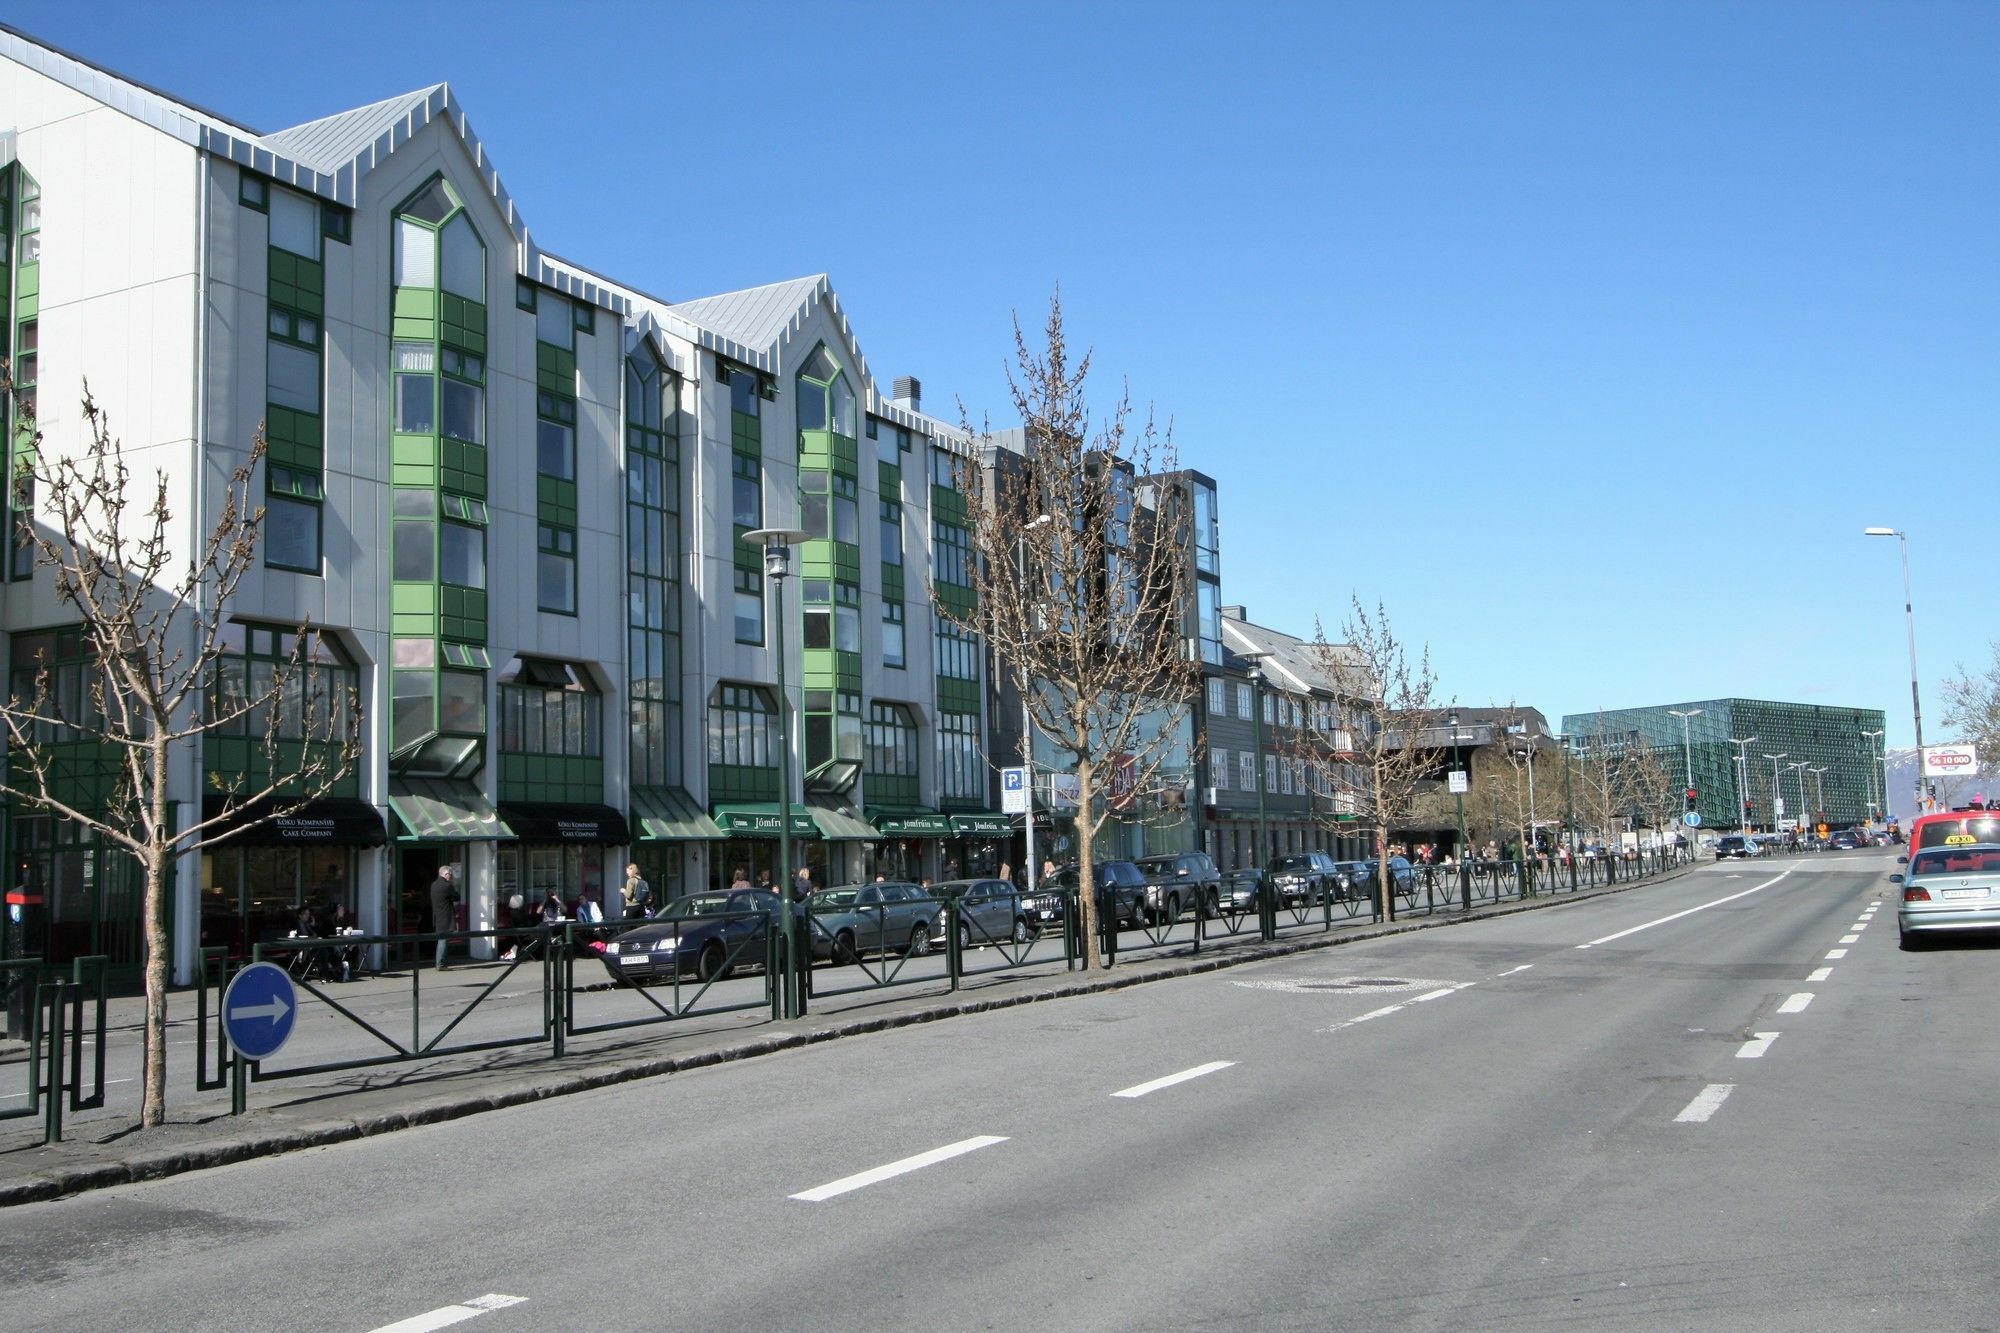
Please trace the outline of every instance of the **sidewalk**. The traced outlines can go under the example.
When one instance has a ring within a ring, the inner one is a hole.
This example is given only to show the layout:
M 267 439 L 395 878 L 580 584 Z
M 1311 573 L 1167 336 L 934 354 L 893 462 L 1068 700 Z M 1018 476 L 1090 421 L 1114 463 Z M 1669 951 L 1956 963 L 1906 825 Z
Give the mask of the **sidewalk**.
M 559 1060 L 542 1045 L 478 1052 L 251 1087 L 247 1114 L 231 1117 L 227 1090 L 200 1094 L 169 1088 L 167 1125 L 141 1133 L 129 1107 L 66 1117 L 65 1142 L 43 1148 L 39 1120 L 0 1121 L 0 1207 L 344 1141 L 587 1090 L 959 1015 L 1107 991 L 1417 930 L 1462 924 L 1672 882 L 1694 867 L 1688 865 L 1642 880 L 1382 924 L 1362 920 L 1265 944 L 1254 934 L 1204 942 L 1198 956 L 1184 946 L 1121 953 L 1116 967 L 1092 973 L 1064 971 L 1058 954 L 1051 969 L 969 976 L 954 993 L 941 983 L 856 993 L 814 1002 L 816 1012 L 800 1020 L 774 1022 L 758 1011 L 700 1015 L 611 1035 L 602 1040 L 573 1039 Z M 342 1002 L 408 989 L 407 976 L 362 980 L 338 989 Z M 112 1000 L 107 1016 L 107 1031 L 137 1030 L 143 1000 Z M 177 995 L 175 1029 L 184 1037 L 192 1027 L 192 994 Z M 170 1072 L 193 1065 L 193 1049 L 183 1044 L 170 1058 Z M 485 984 L 476 965 L 450 974 L 470 985 Z

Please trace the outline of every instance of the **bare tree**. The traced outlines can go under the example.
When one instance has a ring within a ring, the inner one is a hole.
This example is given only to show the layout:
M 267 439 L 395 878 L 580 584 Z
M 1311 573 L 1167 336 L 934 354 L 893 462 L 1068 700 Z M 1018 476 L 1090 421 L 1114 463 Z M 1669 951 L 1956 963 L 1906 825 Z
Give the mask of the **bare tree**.
M 74 822 L 132 857 L 143 878 L 142 916 L 146 1013 L 141 1126 L 155 1127 L 164 1120 L 168 955 L 166 886 L 173 863 L 220 836 L 291 814 L 351 771 L 358 758 L 361 711 L 353 690 L 334 690 L 317 669 L 317 630 L 303 622 L 265 690 L 226 694 L 216 687 L 231 597 L 255 561 L 265 511 L 250 508 L 251 484 L 266 447 L 260 430 L 247 461 L 232 471 L 214 525 L 187 550 L 177 531 L 166 470 L 136 495 L 121 443 L 85 385 L 82 403 L 83 449 L 51 456 L 39 431 L 29 423 L 14 497 L 21 520 L 14 540 L 32 546 L 36 570 L 48 572 L 58 604 L 75 616 L 87 659 L 76 689 L 58 688 L 55 665 L 44 659 L 29 677 L 18 671 L 0 713 L 10 751 L 0 795 Z M 261 770 L 226 783 L 210 779 L 224 798 L 220 812 L 177 829 L 169 793 L 169 764 L 209 733 L 249 719 L 263 722 Z M 85 799 L 68 771 L 80 753 L 105 770 L 109 782 Z M 290 731 L 307 742 L 281 749 L 280 737 Z
M 1685 810 L 1685 789 L 1683 771 L 1641 735 L 1628 744 L 1620 761 L 1623 795 L 1649 827 L 1664 840 L 1667 829 Z
M 1346 733 L 1304 727 L 1295 736 L 1314 788 L 1331 792 L 1335 810 L 1354 813 L 1374 835 L 1378 911 L 1384 920 L 1394 916 L 1387 852 L 1391 828 L 1409 817 L 1432 778 L 1434 738 L 1428 734 L 1444 726 L 1445 709 L 1436 698 L 1436 680 L 1424 648 L 1413 661 L 1393 630 L 1386 609 L 1379 603 L 1372 615 L 1356 597 L 1340 643 L 1329 643 L 1320 624 L 1306 650 L 1314 671 L 1328 680 L 1360 678 L 1368 684 L 1353 691 L 1352 710 L 1359 725 Z
M 2000 641 L 1992 645 L 1993 658 L 1981 675 L 1974 676 L 1961 665 L 1957 675 L 1946 680 L 1943 685 L 1946 707 L 1944 720 L 1964 742 L 1979 746 L 1983 770 L 2000 773 L 2000 699 Z
M 1192 518 L 1177 488 L 1140 484 L 1177 466 L 1170 430 L 1134 418 L 1129 392 L 1122 391 L 1105 415 L 1093 417 L 1086 391 L 1092 355 L 1071 359 L 1059 293 L 1051 298 L 1040 348 L 1031 347 L 1017 320 L 1008 389 L 1022 426 L 1020 451 L 1001 447 L 990 430 L 966 425 L 980 455 L 996 459 L 990 476 L 969 465 L 960 473 L 973 559 L 967 562 L 972 598 L 933 588 L 940 616 L 981 637 L 1026 685 L 1026 707 L 1034 730 L 1074 772 L 1080 922 L 1088 966 L 1100 964 L 1093 893 L 1095 838 L 1114 813 L 1129 819 L 1184 815 L 1183 793 L 1196 741 L 1185 733 L 1201 667 L 1184 643 L 1183 616 L 1192 590 L 1188 552 Z

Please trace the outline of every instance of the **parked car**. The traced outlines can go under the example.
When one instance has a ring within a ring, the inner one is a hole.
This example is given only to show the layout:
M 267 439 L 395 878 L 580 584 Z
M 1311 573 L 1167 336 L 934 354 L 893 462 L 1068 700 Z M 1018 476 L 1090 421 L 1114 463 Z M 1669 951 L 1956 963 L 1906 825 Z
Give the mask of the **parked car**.
M 995 878 L 980 878 L 939 882 L 931 886 L 932 897 L 954 901 L 958 909 L 960 950 L 1005 941 L 1024 943 L 1039 933 L 1037 915 L 1010 882 Z M 935 942 L 942 943 L 945 938 L 945 914 L 941 912 Z
M 906 952 L 913 955 L 927 953 L 940 928 L 943 904 L 914 884 L 886 881 L 859 885 L 833 887 L 816 891 L 807 902 L 807 920 L 812 958 L 840 963 L 858 962 L 866 953 Z
M 1953 932 L 2000 931 L 2000 845 L 1986 843 L 1916 850 L 1903 873 L 1890 876 L 1903 887 L 1898 913 L 1901 946 L 1906 950 L 1920 949 L 1928 938 Z
M 1369 863 L 1362 861 L 1335 861 L 1336 885 L 1335 894 L 1337 901 L 1365 895 L 1367 888 L 1364 877 Z
M 1413 866 L 1404 856 L 1393 855 L 1388 858 L 1388 874 L 1392 891 L 1397 894 L 1409 894 L 1415 892 L 1416 878 Z M 1375 860 L 1362 862 L 1360 890 L 1364 895 L 1372 895 L 1378 889 L 1378 872 Z
M 635 983 L 690 975 L 703 982 L 721 980 L 737 967 L 765 964 L 768 933 L 783 907 L 778 895 L 768 890 L 755 889 L 687 895 L 669 902 L 651 920 L 608 941 L 601 958 L 612 974 Z
M 1323 852 L 1312 851 L 1280 856 L 1270 861 L 1267 870 L 1281 904 L 1288 906 L 1312 906 L 1335 894 L 1342 879 L 1332 858 Z
M 1157 899 L 1157 886 L 1149 886 L 1144 876 L 1132 862 L 1120 861 L 1099 861 L 1093 866 L 1098 908 L 1120 923 L 1141 924 L 1147 917 L 1149 893 Z M 1032 903 L 1044 924 L 1061 918 L 1064 896 L 1059 891 L 1037 894 Z M 1078 868 L 1072 863 L 1061 867 L 1043 882 L 1048 890 L 1075 890 L 1078 884 Z
M 1253 868 L 1228 871 L 1222 874 L 1219 892 L 1219 904 L 1222 911 L 1235 915 L 1254 913 L 1257 909 L 1257 895 L 1264 873 Z
M 1220 873 L 1210 857 L 1202 852 L 1182 852 L 1141 858 L 1133 863 L 1151 886 L 1159 888 L 1159 895 L 1150 903 L 1156 916 L 1162 909 L 1169 920 L 1177 920 L 1182 906 L 1198 907 L 1206 916 L 1213 917 L 1220 912 Z
M 1865 839 L 1853 829 L 1835 831 L 1827 841 L 1827 850 L 1855 850 L 1867 845 Z
M 1738 859 L 1745 859 L 1758 855 L 1759 847 L 1755 839 L 1739 835 L 1725 835 L 1715 842 L 1715 856 L 1717 860 Z

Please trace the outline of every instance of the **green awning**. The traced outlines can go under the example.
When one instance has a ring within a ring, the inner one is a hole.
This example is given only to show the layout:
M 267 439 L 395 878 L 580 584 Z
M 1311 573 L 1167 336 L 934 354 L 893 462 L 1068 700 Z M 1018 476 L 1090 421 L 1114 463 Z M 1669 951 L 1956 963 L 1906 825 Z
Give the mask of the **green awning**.
M 885 837 L 948 837 L 952 835 L 951 820 L 947 815 L 917 807 L 885 806 L 871 806 L 866 809 L 867 817 L 879 834 Z
M 958 835 L 981 835 L 1002 836 L 1010 834 L 1015 830 L 1013 816 L 995 813 L 955 814 L 950 817 L 953 832 Z
M 727 838 L 778 838 L 780 833 L 780 816 L 778 803 L 765 803 L 716 806 L 713 819 Z M 818 828 L 806 807 L 794 804 L 790 808 L 789 830 L 793 837 L 816 838 L 819 834 Z
M 680 788 L 637 787 L 631 791 L 632 822 L 639 841 L 721 840 L 726 836 L 716 822 Z
M 389 804 L 405 829 L 400 841 L 492 841 L 513 839 L 514 834 L 476 785 L 470 781 L 455 779 L 433 779 L 403 776 L 390 779 Z
M 824 840 L 877 841 L 883 836 L 873 825 L 865 820 L 850 806 L 819 800 L 808 802 L 812 819 Z

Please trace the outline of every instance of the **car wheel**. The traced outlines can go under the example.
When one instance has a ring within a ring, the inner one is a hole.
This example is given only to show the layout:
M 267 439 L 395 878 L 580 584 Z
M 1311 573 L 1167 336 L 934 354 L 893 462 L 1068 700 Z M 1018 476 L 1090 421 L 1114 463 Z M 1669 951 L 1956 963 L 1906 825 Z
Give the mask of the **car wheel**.
M 704 983 L 719 981 L 727 977 L 729 970 L 725 961 L 725 951 L 720 941 L 710 941 L 702 950 L 698 957 L 697 966 L 697 978 Z
M 836 935 L 832 950 L 833 961 L 837 964 L 851 964 L 860 962 L 860 958 L 854 934 L 847 930 L 842 930 Z
M 969 922 L 961 920 L 958 927 L 958 941 L 961 954 L 969 950 L 972 946 L 971 932 Z
M 930 933 L 924 925 L 920 924 L 913 928 L 910 939 L 908 952 L 910 956 L 920 956 L 928 953 Z
M 1179 896 L 1170 896 L 1167 902 L 1164 923 L 1169 926 L 1177 923 L 1181 914 L 1181 904 Z
M 1017 916 L 1014 922 L 1012 936 L 1013 942 L 1018 945 L 1027 943 L 1031 937 L 1031 930 L 1025 918 Z

